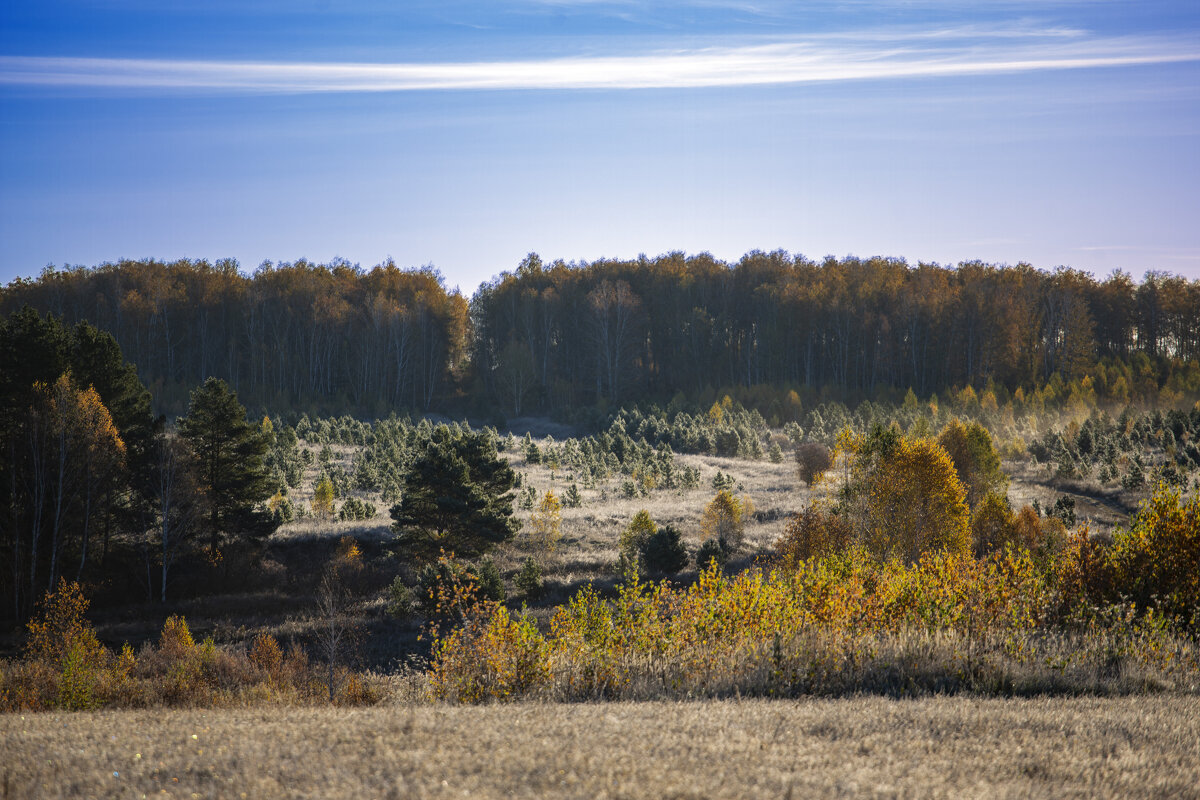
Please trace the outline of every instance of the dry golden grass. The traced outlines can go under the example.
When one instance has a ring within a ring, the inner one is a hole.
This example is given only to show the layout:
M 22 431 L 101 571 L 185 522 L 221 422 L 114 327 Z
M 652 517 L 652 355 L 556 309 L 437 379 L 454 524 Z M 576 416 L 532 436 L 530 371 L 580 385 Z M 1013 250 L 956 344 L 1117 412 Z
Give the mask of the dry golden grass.
M 519 797 L 976 797 L 1200 797 L 1200 698 L 1154 695 L 1150 697 L 1005 700 L 952 698 L 900 701 L 871 697 L 840 700 L 460 706 L 396 706 L 354 710 L 295 708 L 255 710 L 118 712 L 0 716 L 0 757 L 3 797 L 318 797 L 322 798 Z

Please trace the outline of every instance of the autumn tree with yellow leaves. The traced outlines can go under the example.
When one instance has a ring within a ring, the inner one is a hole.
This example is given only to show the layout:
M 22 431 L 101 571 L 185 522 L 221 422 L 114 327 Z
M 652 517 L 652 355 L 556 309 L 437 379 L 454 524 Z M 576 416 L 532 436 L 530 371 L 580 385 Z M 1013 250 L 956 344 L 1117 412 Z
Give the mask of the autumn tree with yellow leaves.
M 701 525 L 705 540 L 716 540 L 726 553 L 735 553 L 744 545 L 745 526 L 746 520 L 753 512 L 753 505 L 748 498 L 742 499 L 735 496 L 728 490 L 721 489 L 705 507 Z
M 858 540 L 879 557 L 914 562 L 927 552 L 939 550 L 955 553 L 966 553 L 971 546 L 970 513 L 966 503 L 966 491 L 947 452 L 934 441 L 902 435 L 898 430 L 876 426 L 858 447 L 851 470 L 851 477 L 843 492 L 841 511 L 854 519 Z
M 531 516 L 531 525 L 527 535 L 529 543 L 543 552 L 549 552 L 553 550 L 561 538 L 562 508 L 561 502 L 552 490 L 548 490 L 543 496 L 538 507 Z

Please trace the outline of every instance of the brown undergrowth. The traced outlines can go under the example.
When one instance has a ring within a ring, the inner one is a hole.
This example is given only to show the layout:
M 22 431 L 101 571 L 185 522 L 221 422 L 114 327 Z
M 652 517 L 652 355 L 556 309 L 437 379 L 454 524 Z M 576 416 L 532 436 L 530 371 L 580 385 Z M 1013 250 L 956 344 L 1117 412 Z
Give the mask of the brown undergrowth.
M 0 711 L 88 710 L 97 708 L 204 707 L 311 704 L 329 700 L 331 682 L 336 681 L 335 705 L 362 705 L 377 702 L 382 693 L 380 681 L 340 666 L 332 676 L 327 666 L 312 665 L 304 651 L 294 646 L 285 651 L 271 635 L 260 634 L 244 649 L 217 647 L 211 638 L 196 643 L 183 616 L 169 616 L 156 643 L 147 643 L 138 652 L 127 644 L 117 654 L 100 644 L 84 615 L 88 604 L 78 584 L 63 581 L 58 589 L 45 597 L 39 615 L 29 623 L 29 638 L 23 658 L 0 663 Z

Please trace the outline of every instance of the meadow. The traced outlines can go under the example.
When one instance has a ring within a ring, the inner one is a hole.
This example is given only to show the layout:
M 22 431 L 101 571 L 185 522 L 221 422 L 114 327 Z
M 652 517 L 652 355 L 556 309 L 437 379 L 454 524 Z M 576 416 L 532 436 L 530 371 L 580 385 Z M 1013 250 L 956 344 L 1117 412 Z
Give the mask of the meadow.
M 347 798 L 550 797 L 606 798 L 957 797 L 1102 798 L 1114 797 L 1185 798 L 1200 796 L 1200 702 L 1195 697 L 1151 696 L 1110 699 L 1097 697 L 1009 699 L 950 697 L 898 700 L 867 696 L 793 701 L 743 700 L 579 704 L 385 705 L 364 709 L 269 707 L 249 709 L 124 711 L 0 716 L 0 782 L 5 797 Z

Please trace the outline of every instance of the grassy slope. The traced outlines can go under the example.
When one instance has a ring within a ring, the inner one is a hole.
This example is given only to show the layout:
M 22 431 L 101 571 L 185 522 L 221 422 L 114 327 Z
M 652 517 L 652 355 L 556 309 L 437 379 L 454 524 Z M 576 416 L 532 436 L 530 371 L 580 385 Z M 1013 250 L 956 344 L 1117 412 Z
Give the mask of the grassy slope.
M 524 704 L 480 707 L 396 706 L 357 710 L 291 708 L 223 711 L 160 711 L 0 716 L 0 755 L 4 797 L 453 797 L 806 797 L 843 795 L 949 797 L 1200 797 L 1200 698 L 1155 697 L 989 700 L 956 697 L 907 702 L 868 697 L 843 700 L 573 705 Z

